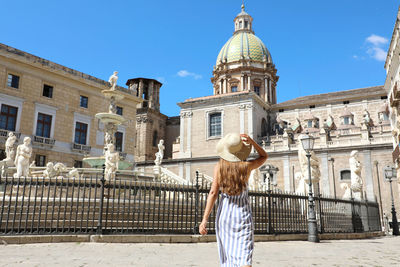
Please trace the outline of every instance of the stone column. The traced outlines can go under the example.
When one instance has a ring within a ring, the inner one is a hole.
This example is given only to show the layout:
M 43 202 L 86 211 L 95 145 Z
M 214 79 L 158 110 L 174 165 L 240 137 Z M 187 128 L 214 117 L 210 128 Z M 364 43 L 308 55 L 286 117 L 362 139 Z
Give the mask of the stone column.
M 248 74 L 247 79 L 248 80 L 247 85 L 248 91 L 251 91 L 251 76 L 249 75 Z
M 245 81 L 244 75 L 242 75 L 241 78 L 241 91 L 244 91 L 245 89 L 245 83 L 244 85 Z
M 283 161 L 283 171 L 284 185 L 284 189 L 285 191 L 289 191 L 291 190 L 290 185 L 290 165 L 289 156 L 287 155 L 285 155 L 282 157 Z
M 374 194 L 373 181 L 373 177 L 372 173 L 373 173 L 371 157 L 371 150 L 365 150 L 363 153 L 364 167 L 363 165 L 365 175 L 364 182 L 365 180 L 366 199 L 370 201 L 374 201 L 375 199 Z
M 264 100 L 265 102 L 269 102 L 268 95 L 268 80 L 266 76 L 264 79 Z
M 154 81 L 152 80 L 150 80 L 149 85 L 149 103 L 148 107 L 154 109 L 155 92 L 154 87 Z
M 187 128 L 187 132 L 186 149 L 186 154 L 185 152 L 186 157 L 191 157 L 191 132 L 192 114 L 194 114 L 190 111 L 188 112 L 186 112 Z
M 138 97 L 141 98 L 143 97 L 143 81 L 141 78 L 139 81 L 139 92 Z
M 224 86 L 223 93 L 226 94 L 227 92 L 227 80 L 225 77 L 224 82 Z
M 268 90 L 269 94 L 268 92 L 269 96 L 269 102 L 273 103 L 271 102 L 273 102 L 272 97 L 272 91 L 271 80 L 272 79 L 268 78 Z
M 185 165 L 185 172 L 186 180 L 187 184 L 189 184 L 191 180 L 191 164 L 190 162 L 186 162 Z
M 321 193 L 327 196 L 330 196 L 330 185 L 329 178 L 328 159 L 328 153 L 324 152 L 323 154 L 322 152 L 320 156 L 321 160 Z
M 241 105 L 239 105 L 239 109 L 240 121 L 240 133 L 244 133 L 245 131 L 245 124 L 244 120 L 245 112 L 245 107 L 247 107 L 243 104 Z
M 183 178 L 184 176 L 184 164 L 185 163 L 181 162 L 178 164 L 179 168 L 179 176 Z
M 248 131 L 247 131 L 249 136 L 252 138 L 253 138 L 253 104 L 249 104 L 245 107 L 247 108 L 248 116 Z
M 185 137 L 184 139 L 185 129 L 185 124 L 184 126 L 185 118 L 185 114 L 183 111 L 180 116 L 180 157 L 184 157 L 184 145 Z

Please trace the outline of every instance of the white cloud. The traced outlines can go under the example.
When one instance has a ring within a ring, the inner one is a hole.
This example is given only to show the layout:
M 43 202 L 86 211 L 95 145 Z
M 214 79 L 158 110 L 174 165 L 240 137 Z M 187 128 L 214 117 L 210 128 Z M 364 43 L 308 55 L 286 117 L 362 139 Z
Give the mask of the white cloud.
M 386 38 L 375 34 L 373 34 L 366 38 L 367 47 L 366 51 L 368 55 L 378 61 L 385 61 L 386 59 L 387 52 L 384 50 L 383 46 L 387 44 L 390 41 Z
M 201 79 L 202 77 L 201 75 L 187 71 L 188 70 L 181 70 L 177 72 L 177 75 L 180 77 L 192 77 L 197 80 L 197 79 Z
M 366 41 L 370 43 L 375 46 L 378 46 L 388 43 L 388 39 L 384 38 L 384 37 L 373 34 L 371 36 L 367 37 Z

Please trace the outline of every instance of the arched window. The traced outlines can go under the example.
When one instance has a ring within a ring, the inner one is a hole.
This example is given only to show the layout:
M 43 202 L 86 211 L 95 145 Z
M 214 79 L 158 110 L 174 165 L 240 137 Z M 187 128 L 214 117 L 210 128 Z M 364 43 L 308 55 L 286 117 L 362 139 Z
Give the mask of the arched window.
M 155 131 L 153 133 L 153 138 L 152 143 L 153 147 L 156 147 L 157 145 L 158 137 L 158 133 L 159 132 Z
M 268 126 L 266 121 L 265 118 L 263 118 L 261 124 L 261 135 L 262 137 L 267 136 L 268 130 Z
M 347 181 L 351 180 L 351 174 L 350 170 L 342 170 L 340 173 L 340 180 L 347 180 Z

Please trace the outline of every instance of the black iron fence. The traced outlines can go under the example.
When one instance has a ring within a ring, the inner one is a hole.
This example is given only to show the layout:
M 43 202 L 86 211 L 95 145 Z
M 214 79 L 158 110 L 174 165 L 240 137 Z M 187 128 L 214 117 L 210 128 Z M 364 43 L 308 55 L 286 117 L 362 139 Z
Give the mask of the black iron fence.
M 95 175 L 82 179 L 59 177 L 55 178 L 27 177 L 18 178 L 4 177 L 0 179 L 0 235 L 29 234 L 41 234 L 82 233 L 123 234 L 143 233 L 156 234 L 191 234 L 198 233 L 198 225 L 201 221 L 209 189 L 206 185 L 199 184 L 189 185 L 177 185 L 119 179 L 111 182 L 105 181 L 102 175 Z M 255 234 L 308 233 L 307 216 L 308 202 L 306 196 L 267 191 L 250 191 L 249 196 L 252 207 Z M 320 233 L 381 231 L 378 203 L 360 202 L 316 197 L 316 209 Z M 218 204 L 218 199 L 209 220 L 209 233 L 215 232 L 215 217 Z

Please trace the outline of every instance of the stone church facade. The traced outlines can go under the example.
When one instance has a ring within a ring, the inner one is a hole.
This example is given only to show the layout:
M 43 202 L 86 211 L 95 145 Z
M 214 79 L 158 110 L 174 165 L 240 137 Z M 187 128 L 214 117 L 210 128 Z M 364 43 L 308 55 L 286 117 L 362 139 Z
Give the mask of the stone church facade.
M 215 148 L 221 137 L 230 132 L 246 133 L 262 145 L 269 155 L 267 162 L 277 171 L 273 183 L 277 190 L 294 192 L 297 188 L 296 176 L 301 170 L 297 154 L 298 136 L 307 131 L 316 138 L 314 149 L 320 161 L 321 175 L 319 185 L 321 194 L 341 198 L 345 192 L 345 184 L 350 186 L 350 153 L 354 150 L 358 151 L 358 158 L 362 165 L 363 193 L 365 199 L 379 202 L 384 212 L 390 214 L 391 205 L 389 184 L 384 175 L 384 168 L 392 164 L 392 139 L 387 94 L 383 86 L 377 86 L 296 98 L 282 103 L 276 103 L 278 76 L 278 69 L 273 62 L 270 53 L 262 41 L 254 34 L 253 19 L 243 8 L 234 20 L 234 34 L 220 50 L 212 73 L 213 95 L 188 99 L 178 104 L 181 109 L 179 125 L 179 132 L 166 142 L 166 147 L 172 147 L 172 156 L 163 160 L 163 166 L 189 181 L 194 182 L 196 170 L 211 177 L 218 159 Z M 150 171 L 153 161 L 136 162 L 139 168 Z M 400 205 L 398 188 L 394 187 L 395 205 Z

